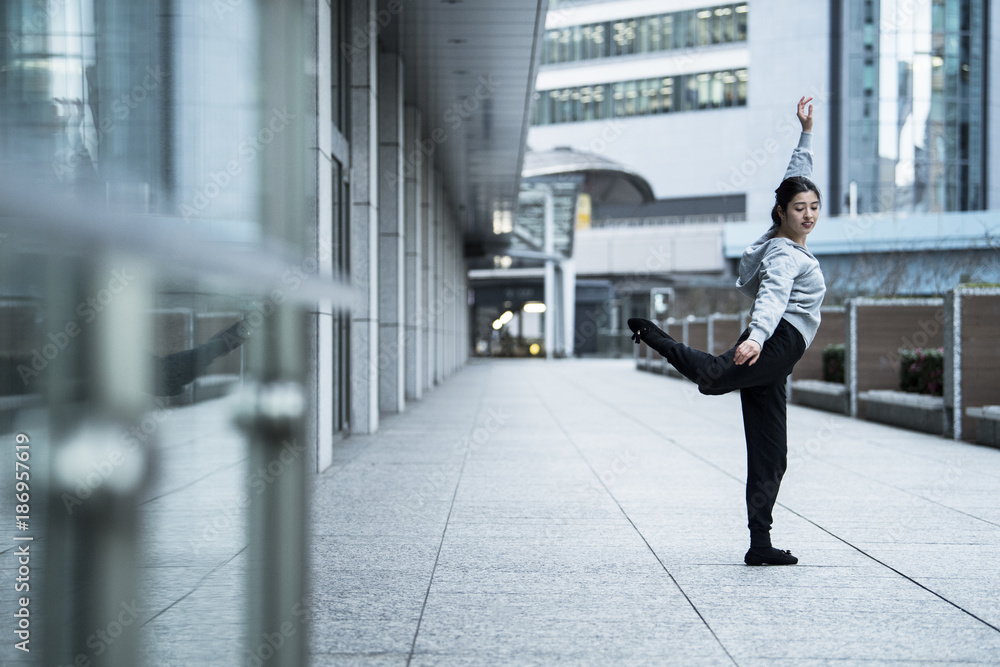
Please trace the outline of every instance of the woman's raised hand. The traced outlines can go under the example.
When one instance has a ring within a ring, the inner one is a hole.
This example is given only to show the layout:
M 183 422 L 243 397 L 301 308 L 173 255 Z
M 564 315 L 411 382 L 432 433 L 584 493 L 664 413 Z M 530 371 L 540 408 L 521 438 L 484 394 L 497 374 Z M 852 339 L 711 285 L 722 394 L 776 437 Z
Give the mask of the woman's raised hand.
M 802 127 L 802 132 L 811 132 L 813 124 L 813 105 L 811 103 L 813 99 L 812 97 L 807 98 L 804 96 L 798 101 L 797 115 Z M 808 105 L 808 109 L 806 109 L 806 105 Z

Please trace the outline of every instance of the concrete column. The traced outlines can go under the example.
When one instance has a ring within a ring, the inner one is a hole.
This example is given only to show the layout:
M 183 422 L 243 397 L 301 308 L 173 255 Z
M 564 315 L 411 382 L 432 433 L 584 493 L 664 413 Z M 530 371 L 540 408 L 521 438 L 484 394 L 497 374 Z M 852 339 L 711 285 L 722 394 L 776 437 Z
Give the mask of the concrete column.
M 421 238 L 422 228 L 422 154 L 417 146 L 420 140 L 421 114 L 417 107 L 407 105 L 405 109 L 404 142 L 404 276 L 405 298 L 404 320 L 405 362 L 405 399 L 411 401 L 420 400 L 423 392 L 423 374 L 422 361 L 423 357 L 421 324 L 425 302 L 422 286 L 422 245 Z
M 350 428 L 353 433 L 372 433 L 377 430 L 379 419 L 378 384 L 378 139 L 377 40 L 371 39 L 364 47 L 352 50 L 351 69 L 351 126 L 349 130 L 351 148 L 350 217 L 350 276 L 352 285 L 364 294 L 361 302 L 351 313 L 350 357 L 351 391 Z M 366 26 L 375 8 L 375 0 L 351 0 L 351 34 L 367 35 Z
M 403 102 L 403 62 L 397 53 L 379 53 L 378 100 L 379 174 L 378 219 L 379 225 L 379 344 L 378 368 L 379 378 L 379 407 L 382 412 L 391 413 L 403 412 L 405 404 L 405 361 L 404 328 L 405 316 L 404 247 Z
M 312 213 L 315 217 L 315 224 L 310 231 L 309 254 L 317 263 L 319 276 L 331 276 L 333 260 L 332 243 L 333 201 L 332 164 L 325 156 L 331 153 L 332 129 L 330 120 L 332 116 L 330 6 L 319 0 L 316 4 L 317 24 L 315 35 L 316 89 L 314 113 L 309 116 L 316 123 L 310 130 L 320 151 L 312 151 L 312 164 L 316 197 Z M 310 315 L 306 327 L 306 348 L 307 352 L 306 383 L 308 413 L 305 426 L 306 440 L 310 445 L 310 468 L 316 472 L 324 470 L 332 463 L 333 431 L 333 415 L 332 410 L 334 381 L 333 314 L 330 303 L 319 303 L 316 313 Z
M 434 287 L 435 299 L 435 324 L 434 328 L 435 336 L 435 371 L 434 376 L 436 385 L 444 381 L 444 313 L 446 309 L 444 285 L 444 249 L 445 229 L 451 217 L 447 211 L 443 179 L 436 178 L 435 186 L 436 192 L 436 224 L 434 229 L 435 235 Z
M 456 219 L 454 230 L 455 241 L 452 259 L 452 272 L 450 289 L 453 295 L 452 304 L 452 314 L 453 322 L 451 348 L 452 368 L 454 373 L 461 367 L 461 350 L 464 344 L 464 339 L 461 334 L 461 324 L 468 293 L 462 289 L 462 268 L 464 261 L 464 239 L 462 233 L 462 219 Z
M 570 358 L 574 356 L 575 332 L 575 294 L 576 272 L 574 259 L 566 259 L 559 263 L 562 280 L 562 297 L 561 301 L 563 322 L 561 327 L 563 335 L 562 350 L 565 357 Z
M 450 235 L 451 239 L 448 266 L 448 293 L 449 319 L 447 344 L 448 376 L 452 375 L 457 369 L 457 361 L 456 357 L 458 320 L 457 315 L 458 298 L 457 271 L 457 258 L 460 251 L 461 243 L 458 220 L 456 217 L 450 227 Z
M 423 378 L 424 388 L 428 389 L 434 386 L 435 378 L 433 369 L 434 360 L 433 333 L 436 298 L 433 281 L 434 249 L 434 235 L 433 230 L 436 223 L 435 212 L 436 192 L 435 187 L 436 175 L 429 161 L 425 161 L 423 170 L 424 180 L 422 209 L 423 213 L 422 240 L 423 251 L 422 280 L 426 301 L 423 308 L 423 318 L 421 323 L 423 350 L 424 348 L 423 361 L 424 367 Z
M 442 306 L 441 349 L 441 372 L 443 380 L 451 375 L 451 347 L 450 342 L 452 326 L 452 320 L 454 296 L 451 283 L 452 257 L 454 243 L 453 232 L 454 221 L 449 209 L 442 231 L 442 265 L 441 278 L 443 299 Z

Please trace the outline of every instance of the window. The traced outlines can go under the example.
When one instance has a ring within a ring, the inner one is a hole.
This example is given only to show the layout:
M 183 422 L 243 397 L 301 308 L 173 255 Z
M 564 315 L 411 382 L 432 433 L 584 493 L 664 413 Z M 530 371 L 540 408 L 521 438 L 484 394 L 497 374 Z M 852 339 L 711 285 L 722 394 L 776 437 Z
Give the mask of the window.
M 747 69 L 727 70 L 689 75 L 626 81 L 536 92 L 533 124 L 540 125 L 651 115 L 684 111 L 746 106 Z
M 748 5 L 744 2 L 649 16 L 617 19 L 610 21 L 549 30 L 545 34 L 543 53 L 543 64 L 558 64 L 607 57 L 659 52 L 666 50 L 746 42 Z

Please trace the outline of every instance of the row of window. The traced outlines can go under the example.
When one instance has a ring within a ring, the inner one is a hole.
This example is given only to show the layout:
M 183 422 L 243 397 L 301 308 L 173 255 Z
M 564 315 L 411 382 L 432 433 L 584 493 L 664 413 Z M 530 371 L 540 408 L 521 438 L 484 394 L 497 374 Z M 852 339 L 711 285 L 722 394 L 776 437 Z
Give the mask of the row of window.
M 744 2 L 635 18 L 622 19 L 555 29 L 546 32 L 542 64 L 554 64 L 608 57 L 739 42 L 745 42 L 747 38 L 747 19 L 748 5 Z
M 535 93 L 533 125 L 541 125 L 629 117 L 718 108 L 745 106 L 747 97 L 747 69 L 737 69 L 695 74 L 539 91 Z

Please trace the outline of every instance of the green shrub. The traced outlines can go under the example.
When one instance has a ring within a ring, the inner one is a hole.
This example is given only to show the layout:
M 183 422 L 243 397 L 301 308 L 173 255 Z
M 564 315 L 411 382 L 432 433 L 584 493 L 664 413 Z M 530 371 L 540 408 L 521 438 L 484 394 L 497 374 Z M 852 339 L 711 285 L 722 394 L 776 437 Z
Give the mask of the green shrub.
M 827 382 L 844 383 L 845 379 L 845 348 L 844 344 L 829 344 L 822 350 L 823 376 L 823 380 Z
M 944 363 L 943 348 L 918 349 L 900 349 L 900 390 L 907 392 L 939 396 L 943 395 Z

